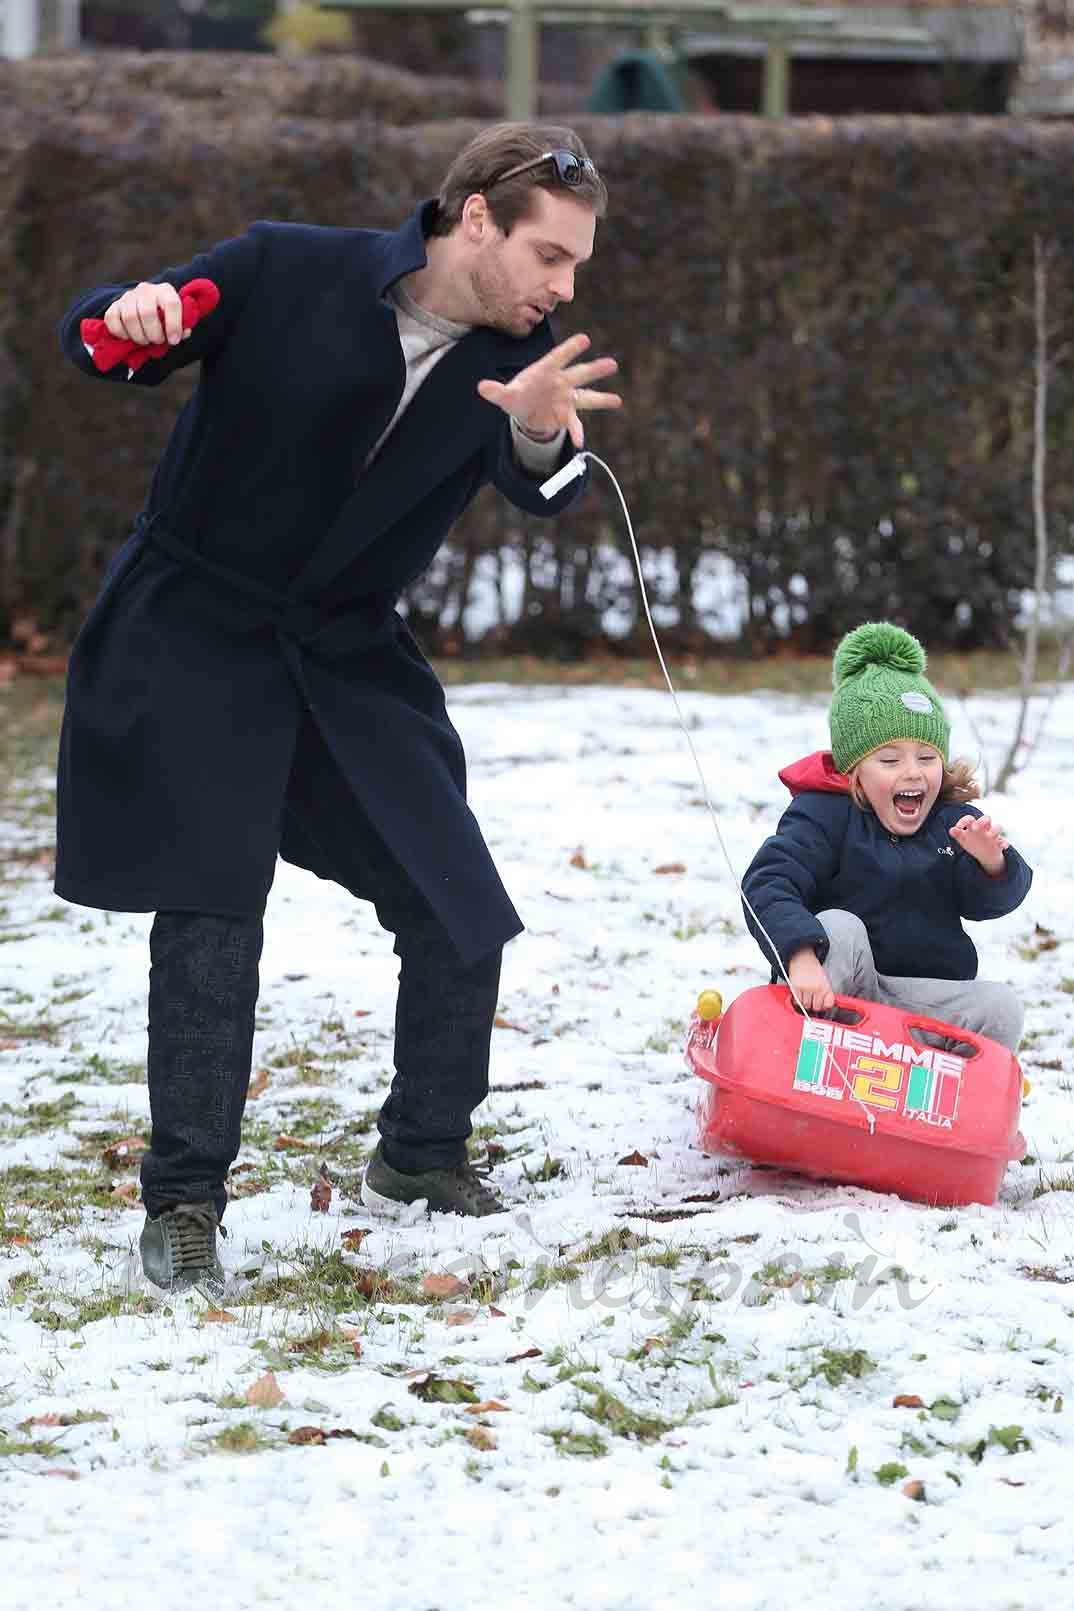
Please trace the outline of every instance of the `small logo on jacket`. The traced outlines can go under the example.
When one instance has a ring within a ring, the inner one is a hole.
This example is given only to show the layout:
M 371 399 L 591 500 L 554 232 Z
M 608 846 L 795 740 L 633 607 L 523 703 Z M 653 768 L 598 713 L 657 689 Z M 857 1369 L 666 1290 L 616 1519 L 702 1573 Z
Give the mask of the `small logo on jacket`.
M 955 852 L 951 845 L 938 847 L 937 852 L 939 855 L 954 856 Z

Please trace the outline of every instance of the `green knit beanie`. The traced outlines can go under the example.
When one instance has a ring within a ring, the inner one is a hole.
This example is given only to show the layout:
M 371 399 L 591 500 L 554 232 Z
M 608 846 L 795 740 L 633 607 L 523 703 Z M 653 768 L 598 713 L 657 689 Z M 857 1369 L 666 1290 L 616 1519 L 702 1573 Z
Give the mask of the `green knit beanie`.
M 947 763 L 950 727 L 937 693 L 925 677 L 926 653 L 917 639 L 892 623 L 865 623 L 843 638 L 833 657 L 834 694 L 829 716 L 833 761 L 843 775 L 874 750 L 897 739 L 911 739 L 934 747 Z

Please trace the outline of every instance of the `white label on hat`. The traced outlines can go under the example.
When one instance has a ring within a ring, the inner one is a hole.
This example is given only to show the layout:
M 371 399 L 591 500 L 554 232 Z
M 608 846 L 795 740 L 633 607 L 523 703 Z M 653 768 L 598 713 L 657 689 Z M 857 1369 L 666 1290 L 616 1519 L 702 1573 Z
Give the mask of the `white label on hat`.
M 928 697 L 919 692 L 910 690 L 903 693 L 899 696 L 902 704 L 912 712 L 924 714 L 932 714 L 933 706 Z

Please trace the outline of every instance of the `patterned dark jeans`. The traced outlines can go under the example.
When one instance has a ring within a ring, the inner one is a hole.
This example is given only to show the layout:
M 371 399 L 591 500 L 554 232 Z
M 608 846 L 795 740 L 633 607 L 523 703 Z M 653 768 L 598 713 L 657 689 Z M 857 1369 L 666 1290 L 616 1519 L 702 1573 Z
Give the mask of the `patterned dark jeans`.
M 347 868 L 347 887 L 357 896 L 374 902 L 380 924 L 395 935 L 400 967 L 395 1029 L 395 1075 L 378 1119 L 384 1155 L 392 1166 L 408 1173 L 464 1163 L 473 1111 L 487 1096 L 489 1051 L 502 960 L 499 949 L 467 968 L 423 896 L 357 806 L 341 778 L 325 783 L 323 769 L 319 776 L 316 816 L 305 799 L 289 806 L 284 840 L 301 841 L 308 865 L 316 865 L 318 852 L 334 856 L 333 866 Z M 221 1217 L 226 1203 L 225 1179 L 240 1147 L 242 1116 L 249 1082 L 262 936 L 262 919 L 159 911 L 151 931 L 148 1080 L 152 1122 L 151 1144 L 142 1164 L 142 1198 L 151 1217 L 176 1202 L 213 1200 Z M 320 741 L 308 731 L 299 744 L 310 747 Z

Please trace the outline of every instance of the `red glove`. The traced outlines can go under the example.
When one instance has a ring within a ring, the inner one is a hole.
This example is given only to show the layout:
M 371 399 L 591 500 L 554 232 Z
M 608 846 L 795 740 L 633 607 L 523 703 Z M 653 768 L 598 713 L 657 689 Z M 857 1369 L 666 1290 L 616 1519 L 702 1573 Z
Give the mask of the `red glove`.
M 82 341 L 96 368 L 103 374 L 122 361 L 128 366 L 128 379 L 148 360 L 162 357 L 172 350 L 168 343 L 138 344 L 127 338 L 115 336 L 109 332 L 102 318 L 84 318 L 80 328 Z M 220 293 L 215 283 L 207 279 L 193 279 L 180 289 L 180 296 L 184 330 L 193 328 L 201 318 L 211 313 L 219 303 Z

